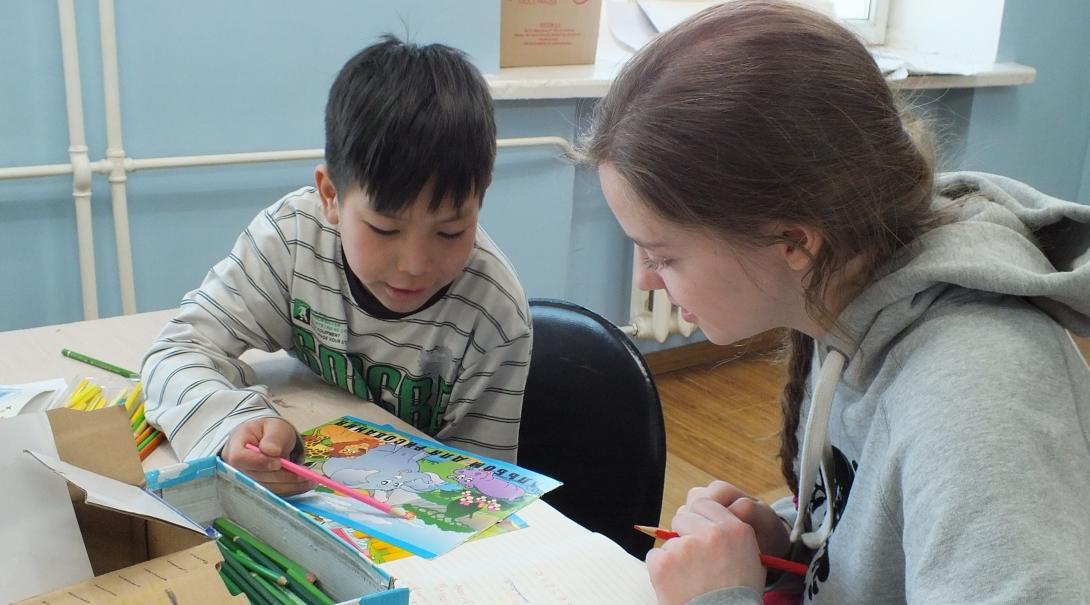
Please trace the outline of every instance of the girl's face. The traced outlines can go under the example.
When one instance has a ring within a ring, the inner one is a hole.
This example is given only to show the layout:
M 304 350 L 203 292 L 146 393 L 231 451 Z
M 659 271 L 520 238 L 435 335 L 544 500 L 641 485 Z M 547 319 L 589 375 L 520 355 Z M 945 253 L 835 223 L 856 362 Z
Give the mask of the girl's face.
M 732 246 L 722 237 L 710 231 L 684 227 L 661 218 L 636 196 L 610 163 L 599 165 L 600 182 L 608 204 L 624 231 L 636 244 L 641 268 L 637 276 L 637 287 L 644 290 L 664 289 L 673 304 L 678 305 L 684 319 L 700 327 L 708 339 L 715 344 L 729 344 L 773 328 L 792 325 L 802 308 L 802 296 L 797 274 L 785 263 L 781 246 L 754 247 Z

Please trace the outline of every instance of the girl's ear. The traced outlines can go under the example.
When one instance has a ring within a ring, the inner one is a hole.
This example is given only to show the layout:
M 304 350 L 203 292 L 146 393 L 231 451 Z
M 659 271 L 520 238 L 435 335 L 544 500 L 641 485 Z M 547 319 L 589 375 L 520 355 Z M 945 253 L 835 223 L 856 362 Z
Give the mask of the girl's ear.
M 318 193 L 322 201 L 323 213 L 325 217 L 331 224 L 336 225 L 339 223 L 339 210 L 336 190 L 327 167 L 324 163 L 318 166 L 315 171 L 315 182 Z
M 776 244 L 787 266 L 793 271 L 802 272 L 809 270 L 817 256 L 823 243 L 823 234 L 815 228 L 803 225 L 777 225 L 776 234 L 780 239 L 780 243 Z

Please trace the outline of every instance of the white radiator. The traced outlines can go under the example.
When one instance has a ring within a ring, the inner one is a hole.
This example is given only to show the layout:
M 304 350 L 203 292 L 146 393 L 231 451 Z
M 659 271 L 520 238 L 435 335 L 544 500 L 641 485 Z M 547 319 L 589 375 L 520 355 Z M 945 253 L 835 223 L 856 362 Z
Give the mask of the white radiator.
M 695 325 L 684 320 L 678 307 L 671 304 L 664 290 L 643 291 L 636 287 L 637 275 L 641 268 L 639 256 L 637 252 L 633 257 L 633 264 L 630 306 L 630 325 L 622 327 L 622 331 L 634 338 L 653 339 L 661 343 L 665 341 L 670 334 L 675 333 L 688 337 L 696 329 Z

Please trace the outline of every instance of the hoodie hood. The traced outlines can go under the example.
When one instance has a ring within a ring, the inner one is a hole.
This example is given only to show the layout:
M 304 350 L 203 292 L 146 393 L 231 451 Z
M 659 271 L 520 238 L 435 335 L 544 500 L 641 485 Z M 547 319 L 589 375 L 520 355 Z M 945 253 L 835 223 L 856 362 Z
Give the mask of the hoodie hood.
M 877 353 L 925 312 L 944 286 L 956 285 L 970 290 L 1025 297 L 1067 329 L 1082 336 L 1090 336 L 1090 206 L 1059 200 L 1039 192 L 1026 185 L 1004 177 L 979 173 L 954 173 L 937 176 L 935 208 L 949 217 L 949 222 L 925 234 L 902 250 L 875 281 L 843 311 L 839 319 L 850 339 L 829 334 L 822 343 L 843 352 L 852 361 L 858 351 Z
M 807 510 L 818 471 L 832 463 L 826 430 L 834 391 L 841 380 L 857 391 L 864 391 L 882 365 L 887 349 L 931 308 L 933 302 L 952 286 L 987 293 L 1024 297 L 1073 333 L 1090 337 L 1090 207 L 1050 197 L 1012 179 L 981 173 L 952 173 L 937 176 L 935 206 L 948 220 L 902 249 L 873 282 L 837 318 L 842 331 L 828 333 L 816 346 L 821 368 L 814 374 L 814 387 L 800 452 L 799 510 Z M 803 535 L 801 513 L 791 536 L 814 548 L 828 537 L 828 518 L 819 529 Z

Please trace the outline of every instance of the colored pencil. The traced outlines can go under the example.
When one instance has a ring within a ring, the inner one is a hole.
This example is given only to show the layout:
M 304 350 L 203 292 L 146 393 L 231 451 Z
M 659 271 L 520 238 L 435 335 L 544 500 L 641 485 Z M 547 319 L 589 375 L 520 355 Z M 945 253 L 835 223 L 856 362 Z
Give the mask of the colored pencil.
M 228 574 L 225 567 L 222 567 L 218 570 L 222 580 L 228 589 L 229 593 L 233 596 L 240 594 L 242 590 L 232 578 Z
M 296 464 L 285 458 L 281 457 L 279 459 L 283 468 L 296 475 L 327 487 L 363 503 L 373 507 L 389 515 L 409 520 L 416 518 L 413 513 L 399 510 L 385 503 L 317 473 L 304 466 Z M 254 444 L 248 443 L 244 447 L 261 454 L 260 448 Z
M 144 444 L 145 439 L 155 431 L 154 427 L 146 426 L 139 434 L 134 436 L 134 438 L 138 445 L 139 450 Z
M 300 578 L 305 582 L 313 584 L 317 578 L 301 566 L 271 547 L 262 542 L 245 530 L 225 517 L 220 517 L 214 520 L 213 525 L 218 531 L 237 543 L 245 542 L 257 549 L 261 554 L 274 562 L 276 566 L 284 570 L 290 580 L 294 577 Z
M 260 605 L 275 605 L 277 604 L 268 600 L 258 586 L 254 576 L 251 576 L 243 566 L 238 561 L 230 550 L 221 543 L 218 543 L 223 558 L 224 568 L 229 570 L 235 581 L 241 588 L 253 604 Z
M 87 405 L 91 399 L 101 392 L 101 386 L 94 384 L 89 384 L 72 398 L 70 407 L 79 410 L 85 410 Z
M 267 580 L 282 586 L 286 586 L 288 582 L 287 578 L 282 574 L 271 568 L 256 561 L 248 554 L 244 551 L 239 551 L 234 554 L 243 566 Z
M 140 450 L 144 449 L 154 438 L 156 435 L 154 434 L 155 430 L 150 425 L 145 432 L 144 436 L 139 438 L 141 440 L 137 442 L 137 449 Z
M 759 555 L 761 564 L 767 568 L 802 576 L 806 576 L 809 567 L 805 564 L 763 554 Z M 635 529 L 643 533 L 658 539 L 666 540 L 678 537 L 678 533 L 671 530 L 648 526 L 634 525 Z
M 165 434 L 159 431 L 155 431 L 150 441 L 139 450 L 139 455 L 141 460 L 146 459 L 165 439 Z
M 61 354 L 67 357 L 131 379 L 139 379 L 140 375 L 134 371 L 128 370 L 98 359 L 67 349 L 62 349 Z
M 281 591 L 277 589 L 274 585 L 258 573 L 251 573 L 266 598 L 279 605 L 294 605 L 292 601 Z
M 134 416 L 131 419 L 131 428 L 135 434 L 138 429 L 142 430 L 140 427 L 142 422 L 145 420 L 145 413 L 144 404 L 142 403 L 137 406 Z
M 136 403 L 142 390 L 142 383 L 137 383 L 125 400 L 124 406 L 127 413 L 133 414 Z

